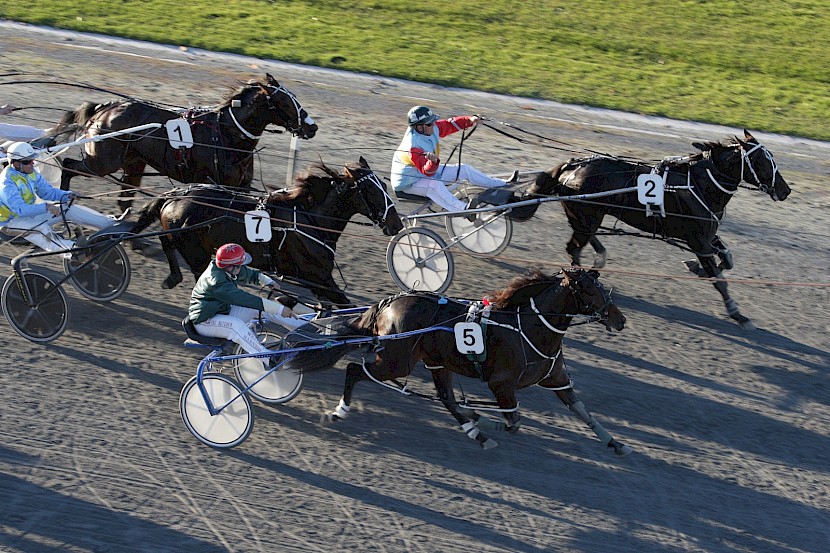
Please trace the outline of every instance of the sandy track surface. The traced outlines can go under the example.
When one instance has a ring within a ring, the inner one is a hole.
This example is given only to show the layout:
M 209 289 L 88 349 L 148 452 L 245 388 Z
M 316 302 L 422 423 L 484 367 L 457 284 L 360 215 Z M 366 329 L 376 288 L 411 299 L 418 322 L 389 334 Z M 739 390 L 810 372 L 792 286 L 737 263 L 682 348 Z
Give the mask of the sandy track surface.
M 731 293 L 759 329 L 747 332 L 728 320 L 712 285 L 687 279 L 681 262 L 688 254 L 654 240 L 609 236 L 609 270 L 602 275 L 629 321 L 624 332 L 612 335 L 597 325 L 575 326 L 564 339 L 569 366 L 582 399 L 612 434 L 636 450 L 629 458 L 615 458 L 552 394 L 533 388 L 519 394 L 525 424 L 517 435 L 495 436 L 502 446 L 484 453 L 461 433 L 440 404 L 402 396 L 368 383 L 358 386 L 353 417 L 332 427 L 318 426 L 319 415 L 337 404 L 343 382 L 340 369 L 310 376 L 298 398 L 279 408 L 255 403 L 256 422 L 250 439 L 233 451 L 215 451 L 197 442 L 183 426 L 177 407 L 180 387 L 195 371 L 199 353 L 183 348 L 180 326 L 193 278 L 172 291 L 159 288 L 167 270 L 157 246 L 144 254 L 129 252 L 134 272 L 128 293 L 111 304 L 93 304 L 68 287 L 71 315 L 68 332 L 50 345 L 37 346 L 16 335 L 3 320 L 3 400 L 0 404 L 0 550 L 13 552 L 162 551 L 517 551 L 822 552 L 830 542 L 828 480 L 830 448 L 830 355 L 828 219 L 828 144 L 757 133 L 772 152 L 794 191 L 785 203 L 742 189 L 729 206 L 722 232 L 736 259 Z M 561 141 L 566 151 L 516 142 L 483 128 L 464 146 L 464 160 L 493 173 L 542 170 L 588 149 L 650 159 L 690 153 L 692 140 L 717 140 L 742 130 L 669 121 L 259 61 L 0 25 L 0 60 L 27 73 L 1 81 L 82 82 L 147 99 L 185 106 L 215 103 L 234 83 L 270 72 L 291 89 L 321 126 L 318 136 L 301 147 L 302 166 L 321 157 L 336 166 L 363 156 L 385 176 L 409 106 L 427 102 L 441 114 L 479 113 Z M 448 294 L 476 298 L 542 261 L 549 272 L 565 260 L 566 222 L 557 205 L 546 205 L 531 222 L 516 225 L 512 245 L 497 259 L 483 260 L 456 253 L 456 277 Z M 342 239 L 337 254 L 350 296 L 364 305 L 397 291 L 385 267 L 385 237 L 358 226 Z M 49 125 L 59 112 L 85 100 L 110 101 L 108 94 L 53 84 L 1 85 L 0 102 L 33 107 L 9 117 L 8 122 Z M 288 137 L 268 134 L 262 142 L 262 180 L 269 185 L 283 185 Z M 113 188 L 103 180 L 77 179 L 72 187 L 93 194 Z M 1 276 L 10 275 L 8 259 L 20 251 L 3 245 Z M 480 382 L 462 380 L 465 392 L 487 399 Z M 429 392 L 426 370 L 410 379 L 411 387 Z M 167 180 L 149 178 L 148 190 L 169 189 Z M 114 213 L 114 201 L 104 198 L 94 207 Z M 58 272 L 57 261 L 37 265 Z

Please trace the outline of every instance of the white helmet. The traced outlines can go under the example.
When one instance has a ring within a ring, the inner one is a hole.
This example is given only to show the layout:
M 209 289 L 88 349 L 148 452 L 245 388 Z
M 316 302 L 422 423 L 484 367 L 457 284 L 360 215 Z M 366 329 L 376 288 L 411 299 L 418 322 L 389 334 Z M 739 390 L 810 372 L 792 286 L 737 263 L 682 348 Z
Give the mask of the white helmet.
M 15 142 L 6 148 L 8 162 L 14 161 L 35 159 L 36 153 L 33 147 L 29 143 L 23 142 Z

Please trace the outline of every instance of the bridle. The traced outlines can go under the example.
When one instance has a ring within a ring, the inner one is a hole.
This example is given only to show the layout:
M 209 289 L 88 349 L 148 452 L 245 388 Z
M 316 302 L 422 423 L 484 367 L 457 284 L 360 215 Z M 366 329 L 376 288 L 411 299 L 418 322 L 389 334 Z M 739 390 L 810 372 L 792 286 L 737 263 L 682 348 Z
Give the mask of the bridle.
M 577 324 L 581 324 L 591 322 L 602 322 L 607 320 L 609 315 L 608 312 L 613 302 L 611 295 L 613 290 L 607 290 L 599 280 L 586 271 L 575 282 L 575 286 L 571 287 L 571 292 L 578 305 L 578 313 L 581 315 L 587 315 L 588 319 Z M 599 308 L 594 307 L 582 296 L 583 286 L 582 282 L 586 279 L 590 279 L 592 285 L 599 290 L 603 297 L 603 305 Z
M 367 173 L 354 181 L 354 187 L 358 189 L 358 194 L 369 213 L 369 218 L 375 228 L 381 228 L 385 227 L 390 210 L 394 208 L 394 202 L 388 194 L 385 186 L 373 171 L 369 170 Z M 368 192 L 366 189 L 367 185 L 362 184 L 367 181 L 375 186 L 383 195 L 384 201 L 383 214 L 380 209 L 376 209 L 366 196 Z
M 276 86 L 268 85 L 267 88 L 272 90 L 272 93 L 266 96 L 270 110 L 276 112 L 278 116 L 282 118 L 284 127 L 294 136 L 299 136 L 304 123 L 310 126 L 314 124 L 314 120 L 305 112 L 294 94 L 281 85 Z M 282 92 L 290 100 L 294 110 L 293 119 L 286 111 L 285 112 L 273 98 Z M 292 126 L 288 121 L 297 121 L 296 126 Z
M 741 158 L 741 173 L 739 183 L 744 181 L 756 187 L 751 188 L 767 194 L 773 189 L 778 168 L 771 153 L 760 143 L 756 144 L 748 151 L 744 149 L 743 145 L 739 143 L 737 146 L 740 150 Z M 758 176 L 752 163 L 751 154 L 757 150 L 760 150 L 769 162 L 771 167 L 771 179 L 770 183 L 763 183 Z M 747 168 L 752 176 L 754 182 L 745 178 L 744 169 Z
M 269 85 L 263 87 L 273 91 L 266 96 L 269 111 L 275 112 L 282 121 L 282 125 L 294 136 L 300 136 L 304 123 L 308 125 L 314 125 L 314 120 L 304 112 L 304 110 L 295 96 L 282 85 L 277 86 Z M 253 134 L 243 127 L 237 119 L 233 111 L 232 105 L 227 108 L 231 119 L 239 131 L 247 138 L 253 140 L 258 140 L 263 136 Z M 290 100 L 295 112 L 293 116 L 281 108 L 275 97 L 280 93 L 284 94 Z M 263 86 L 258 84 L 250 86 L 251 88 Z M 296 125 L 290 122 L 296 121 Z

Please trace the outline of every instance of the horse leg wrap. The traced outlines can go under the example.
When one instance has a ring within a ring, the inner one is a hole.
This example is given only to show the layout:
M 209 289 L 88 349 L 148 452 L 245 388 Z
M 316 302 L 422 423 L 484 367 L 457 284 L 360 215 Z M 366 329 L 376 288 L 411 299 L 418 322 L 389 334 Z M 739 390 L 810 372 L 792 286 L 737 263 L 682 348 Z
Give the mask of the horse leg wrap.
M 468 422 L 460 426 L 465 433 L 466 433 L 468 437 L 475 440 L 479 435 L 480 431 L 474 422 Z
M 739 313 L 739 309 L 736 302 L 731 298 L 730 298 L 724 302 L 728 313 L 731 317 Z
M 611 435 L 604 428 L 587 410 L 581 400 L 578 400 L 567 407 L 579 418 L 589 426 L 602 443 L 608 446 L 610 445 L 613 439 Z
M 343 419 L 347 417 L 350 409 L 349 405 L 345 404 L 344 400 L 341 398 L 340 402 L 332 414 L 334 416 Z

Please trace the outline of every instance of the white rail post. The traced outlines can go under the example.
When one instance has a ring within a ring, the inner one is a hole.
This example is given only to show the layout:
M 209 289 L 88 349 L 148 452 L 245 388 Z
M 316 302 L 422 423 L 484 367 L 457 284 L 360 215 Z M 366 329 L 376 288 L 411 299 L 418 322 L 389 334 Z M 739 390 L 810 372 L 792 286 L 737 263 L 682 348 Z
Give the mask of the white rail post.
M 292 135 L 289 150 L 286 178 L 286 188 L 292 188 L 294 179 L 296 161 L 297 157 L 297 153 L 300 147 L 300 140 L 297 135 Z

